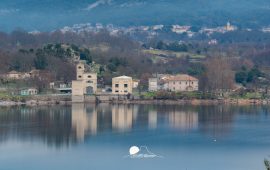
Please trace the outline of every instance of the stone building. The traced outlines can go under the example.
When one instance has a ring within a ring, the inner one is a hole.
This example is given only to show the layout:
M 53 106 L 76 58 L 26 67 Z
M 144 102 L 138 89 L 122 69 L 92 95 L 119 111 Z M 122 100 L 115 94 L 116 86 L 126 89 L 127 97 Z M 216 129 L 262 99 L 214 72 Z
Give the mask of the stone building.
M 133 82 L 132 77 L 125 76 L 122 76 L 118 77 L 114 77 L 112 80 L 112 93 L 115 94 L 124 95 L 128 94 L 132 94 L 133 84 Z
M 180 92 L 183 91 L 197 91 L 199 82 L 197 78 L 185 74 L 171 75 L 164 75 L 160 74 L 158 75 L 157 75 L 153 78 L 149 78 L 149 91 L 155 91 L 164 90 Z
M 163 81 L 164 81 L 164 86 L 166 90 L 173 91 L 178 91 L 176 92 L 183 91 L 198 91 L 198 82 L 199 82 L 197 78 L 184 74 L 180 74 L 178 75 L 166 77 Z
M 77 76 L 77 80 L 72 81 L 72 98 L 78 101 L 84 101 L 84 96 L 87 95 L 91 95 L 96 93 L 97 89 L 97 73 L 94 73 L 86 70 L 85 63 L 84 61 L 80 61 L 80 63 L 78 63 L 76 69 L 77 73 L 76 78 Z

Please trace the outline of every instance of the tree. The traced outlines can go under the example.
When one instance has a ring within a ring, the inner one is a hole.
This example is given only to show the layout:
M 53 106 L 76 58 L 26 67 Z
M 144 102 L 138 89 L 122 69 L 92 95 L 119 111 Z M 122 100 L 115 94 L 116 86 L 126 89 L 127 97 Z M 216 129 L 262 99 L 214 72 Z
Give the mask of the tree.
M 88 49 L 84 49 L 80 54 L 80 58 L 81 60 L 85 60 L 87 63 L 88 64 L 92 63 L 92 57 L 89 50 Z
M 237 72 L 235 75 L 235 81 L 238 83 L 240 83 L 244 85 L 245 83 L 246 85 L 248 74 L 244 71 L 239 71 L 241 72 Z
M 44 55 L 37 53 L 36 57 L 34 61 L 35 67 L 37 69 L 43 70 L 47 67 L 48 63 L 46 57 Z
M 205 81 L 204 88 L 208 90 L 213 92 L 218 91 L 222 91 L 232 89 L 234 84 L 234 74 L 231 68 L 231 66 L 228 59 L 227 58 L 217 57 L 211 57 L 213 58 L 209 58 L 205 63 L 206 73 L 205 71 L 205 76 L 204 78 L 208 81 Z

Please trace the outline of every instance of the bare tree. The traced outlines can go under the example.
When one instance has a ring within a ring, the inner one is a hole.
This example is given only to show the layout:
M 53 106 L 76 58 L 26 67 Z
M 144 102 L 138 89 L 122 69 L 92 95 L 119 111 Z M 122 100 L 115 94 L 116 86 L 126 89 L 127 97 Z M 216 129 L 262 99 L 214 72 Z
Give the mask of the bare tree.
M 203 78 L 205 79 L 203 86 L 204 86 L 204 89 L 208 89 L 207 90 L 212 92 L 228 90 L 233 88 L 234 82 L 234 74 L 231 68 L 231 67 L 230 63 L 228 59 L 223 57 L 212 57 L 214 58 L 210 58 L 205 62 L 206 72 Z

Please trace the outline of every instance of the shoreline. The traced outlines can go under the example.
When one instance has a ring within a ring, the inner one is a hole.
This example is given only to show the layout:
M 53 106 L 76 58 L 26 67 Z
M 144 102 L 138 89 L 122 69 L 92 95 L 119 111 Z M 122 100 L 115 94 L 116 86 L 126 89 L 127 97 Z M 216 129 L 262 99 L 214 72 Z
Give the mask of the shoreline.
M 89 104 L 98 103 L 121 104 L 146 104 L 173 105 L 195 105 L 193 106 L 202 105 L 237 105 L 241 106 L 256 105 L 270 105 L 270 99 L 219 99 L 221 100 L 215 99 L 212 100 L 208 99 L 192 99 L 170 100 L 157 100 L 151 99 L 147 100 L 143 99 L 139 99 L 137 100 L 107 100 L 96 102 L 78 102 L 81 103 Z M 46 106 L 65 105 L 70 105 L 74 103 L 79 103 L 77 102 L 72 102 L 70 98 L 70 100 L 36 100 L 32 99 L 24 102 L 16 101 L 0 101 L 0 107 L 3 106 L 20 106 L 24 105 L 29 106 Z
M 250 105 L 270 105 L 270 100 L 262 99 L 223 99 L 219 100 L 215 99 L 214 100 L 204 99 L 189 99 L 185 100 L 134 100 L 112 101 L 108 103 L 117 104 L 154 104 L 173 105 L 195 105 L 193 106 L 202 105 L 237 105 L 241 106 Z

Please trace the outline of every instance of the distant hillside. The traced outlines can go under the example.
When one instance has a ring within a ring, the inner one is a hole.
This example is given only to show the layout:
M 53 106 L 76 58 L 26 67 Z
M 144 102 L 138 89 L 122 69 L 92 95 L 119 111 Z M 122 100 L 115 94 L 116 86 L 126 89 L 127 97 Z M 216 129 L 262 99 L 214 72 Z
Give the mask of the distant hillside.
M 79 0 L 75 1 L 71 0 L 11 0 L 1 0 L 0 5 L 0 30 L 9 31 L 19 27 L 28 30 L 38 30 L 45 31 L 57 29 L 63 26 L 89 22 L 94 23 L 114 24 L 123 26 L 136 25 L 169 24 L 186 24 L 196 26 L 213 26 L 222 25 L 229 20 L 233 23 L 241 27 L 248 27 L 252 28 L 270 25 L 270 7 L 269 0 L 183 0 L 172 0 L 168 1 L 160 0 Z

